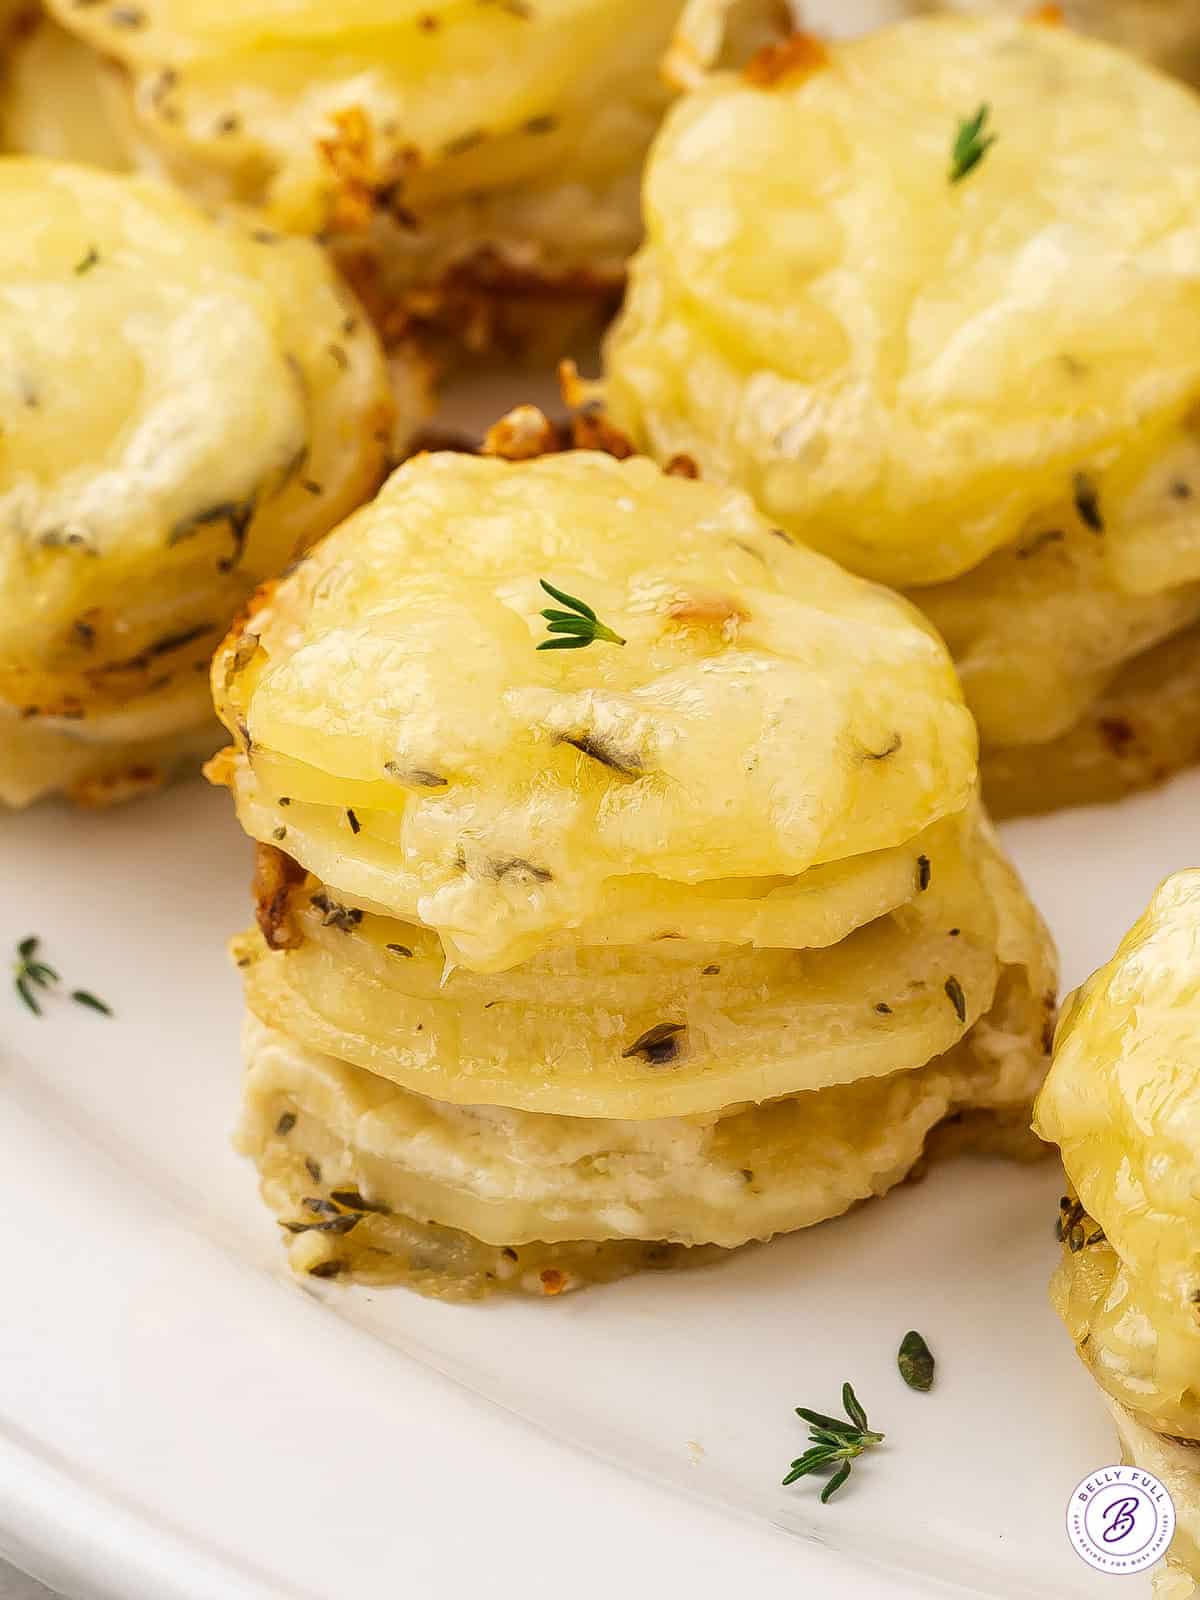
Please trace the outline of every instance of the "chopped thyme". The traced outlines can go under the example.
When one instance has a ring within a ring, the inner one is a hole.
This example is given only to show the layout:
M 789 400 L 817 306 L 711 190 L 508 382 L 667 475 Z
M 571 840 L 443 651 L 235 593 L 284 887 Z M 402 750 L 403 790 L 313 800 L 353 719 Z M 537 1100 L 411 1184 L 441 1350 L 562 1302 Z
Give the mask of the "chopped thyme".
M 317 1263 L 308 1269 L 308 1275 L 323 1279 L 330 1279 L 336 1277 L 343 1271 L 345 1263 L 337 1259 L 330 1259 Z
M 944 983 L 944 990 L 953 1005 L 958 1021 L 963 1024 L 966 1019 L 966 1004 L 964 992 L 961 984 L 957 977 L 952 976 Z
M 280 796 L 277 800 L 276 804 L 282 807 L 287 807 L 291 805 L 291 797 L 287 796 Z
M 287 835 L 287 826 L 281 824 L 272 829 L 272 839 L 278 842 L 282 841 Z
M 928 887 L 931 880 L 931 863 L 928 855 L 922 854 L 917 857 L 917 884 L 918 892 L 924 892 Z
M 1094 481 L 1089 475 L 1083 472 L 1076 472 L 1073 481 L 1073 498 L 1075 507 L 1081 521 L 1093 532 L 1099 534 L 1104 532 L 1105 526 L 1099 507 L 1098 491 Z
M 1189 484 L 1181 479 L 1176 479 L 1170 484 L 1169 491 L 1170 496 L 1177 500 L 1185 500 L 1191 498 L 1192 490 Z
M 352 808 L 346 808 L 346 815 L 347 821 L 353 834 L 357 835 L 361 829 L 361 824 L 356 814 Z
M 317 1183 L 321 1182 L 321 1170 L 319 1164 L 311 1157 L 305 1158 L 305 1167 L 308 1174 L 313 1181 Z
M 622 1054 L 624 1060 L 638 1055 L 652 1065 L 662 1065 L 674 1060 L 680 1052 L 681 1042 L 679 1036 L 685 1032 L 685 1023 L 659 1023 L 642 1033 Z
M 297 1121 L 296 1114 L 289 1111 L 281 1114 L 275 1126 L 274 1132 L 276 1136 L 285 1137 L 291 1132 Z
M 933 1385 L 935 1370 L 935 1359 L 926 1341 L 918 1331 L 910 1330 L 901 1341 L 897 1355 L 897 1364 L 901 1377 L 909 1387 L 920 1392 L 928 1392 Z
M 446 778 L 429 770 L 418 768 L 403 769 L 396 761 L 385 761 L 384 770 L 397 781 L 412 787 L 435 788 L 445 787 L 449 784 Z
M 342 1213 L 321 1222 L 308 1225 L 309 1231 L 328 1234 L 345 1235 L 358 1225 L 361 1220 L 360 1216 L 346 1213 Z
M 885 1002 L 877 1002 L 874 1007 L 876 1012 L 883 1015 L 889 1015 L 893 1014 L 893 1008 Z
M 309 904 L 322 913 L 322 926 L 333 926 L 345 933 L 349 933 L 362 922 L 364 913 L 360 908 L 349 907 L 333 899 L 322 890 L 310 896 Z
M 706 965 L 702 970 L 702 975 L 716 975 L 720 973 L 721 969 L 719 965 L 715 964 Z
M 990 109 L 987 103 L 981 103 L 972 118 L 960 120 L 952 147 L 949 181 L 952 185 L 961 182 L 982 160 L 987 151 L 996 141 L 996 134 L 984 132 Z
M 490 860 L 487 867 L 489 876 L 499 881 L 511 877 L 520 880 L 540 882 L 552 881 L 553 876 L 550 870 L 519 857 Z
M 397 943 L 388 943 L 385 947 L 388 951 L 404 958 L 411 959 L 414 953 L 410 947 Z
M 169 549 L 196 535 L 205 528 L 222 523 L 228 524 L 233 543 L 231 556 L 220 558 L 217 565 L 221 572 L 231 572 L 240 561 L 256 506 L 254 495 L 241 502 L 225 501 L 214 504 L 176 522 L 168 533 L 167 544 Z
M 595 641 L 601 640 L 623 646 L 627 641 L 598 619 L 593 609 L 583 601 L 556 588 L 544 579 L 540 579 L 540 586 L 547 594 L 571 609 L 565 611 L 552 608 L 544 608 L 540 614 L 547 621 L 549 634 L 565 636 L 544 640 L 536 646 L 538 651 L 585 648 Z
M 528 119 L 523 125 L 523 131 L 527 134 L 536 135 L 549 133 L 556 130 L 558 126 L 558 121 L 553 115 L 543 114 Z
M 576 736 L 561 735 L 557 742 L 568 744 L 584 755 L 626 777 L 635 778 L 642 774 L 642 763 L 638 753 L 617 751 L 596 735 L 587 732 Z
M 91 270 L 100 260 L 100 253 L 93 244 L 74 266 L 73 271 L 75 275 L 80 276 Z
M 330 1198 L 340 1206 L 361 1213 L 371 1213 L 381 1215 L 390 1215 L 390 1209 L 387 1205 L 377 1202 L 367 1202 L 356 1189 L 341 1189 L 331 1191 Z

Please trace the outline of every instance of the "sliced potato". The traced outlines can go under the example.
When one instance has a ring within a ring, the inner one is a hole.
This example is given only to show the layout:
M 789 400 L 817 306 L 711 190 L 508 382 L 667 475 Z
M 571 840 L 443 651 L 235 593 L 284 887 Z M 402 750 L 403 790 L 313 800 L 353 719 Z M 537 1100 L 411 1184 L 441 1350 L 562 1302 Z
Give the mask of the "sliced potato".
M 459 963 L 483 970 L 511 964 L 602 911 L 604 884 L 615 876 L 650 874 L 680 883 L 800 874 L 810 867 L 896 846 L 967 803 L 974 783 L 975 735 L 942 646 L 904 603 L 772 533 L 743 495 L 660 473 L 651 463 L 577 451 L 519 463 L 449 454 L 420 456 L 395 473 L 374 503 L 344 525 L 268 596 L 213 663 L 217 708 L 243 749 L 214 771 L 234 789 L 245 828 L 264 841 L 286 826 L 288 851 L 337 891 L 435 927 Z M 542 653 L 544 579 L 587 604 L 628 643 Z M 281 798 L 326 811 L 293 821 Z
M 1200 619 L 1200 283 L 1191 263 L 1200 247 L 1200 175 L 1186 153 L 1200 137 L 1200 100 L 1110 47 L 1040 23 L 940 18 L 917 19 L 859 40 L 779 50 L 741 78 L 716 73 L 670 112 L 646 174 L 647 240 L 634 265 L 630 295 L 607 344 L 608 398 L 615 422 L 660 460 L 686 453 L 707 476 L 746 488 L 770 518 L 855 571 L 904 587 L 947 637 L 986 751 L 1036 744 L 1028 759 L 1054 793 L 1056 744 L 1093 711 L 1123 666 Z M 957 182 L 950 171 L 955 131 L 981 107 L 987 107 L 984 156 Z M 765 218 L 773 249 L 760 249 Z
M 124 26 L 122 9 L 50 0 L 51 11 L 100 56 L 121 64 L 124 117 L 139 161 L 171 175 L 202 198 L 254 203 L 275 227 L 325 236 L 390 335 L 435 322 L 471 347 L 508 332 L 534 338 L 536 318 L 556 320 L 566 302 L 612 304 L 639 232 L 638 171 L 668 95 L 656 69 L 682 0 L 539 0 L 483 5 L 471 0 L 360 0 L 332 9 L 313 0 L 254 0 L 232 9 L 221 0 L 143 0 L 139 27 Z M 511 314 L 494 334 L 492 305 L 507 305 Z
M 245 1029 L 248 1072 L 241 1146 L 261 1163 L 268 1200 L 299 1226 L 336 1213 L 347 1190 L 365 1200 L 350 1243 L 391 1250 L 392 1215 L 456 1230 L 492 1246 L 640 1240 L 692 1247 L 711 1243 L 727 1248 L 835 1216 L 857 1201 L 885 1191 L 909 1172 L 937 1123 L 968 1108 L 1011 1117 L 1026 1106 L 1042 1071 L 1037 1050 L 975 1053 L 971 1040 L 919 1070 L 778 1100 L 721 1117 L 625 1121 L 546 1116 L 485 1106 L 452 1106 L 403 1091 L 376 1076 L 298 1046 L 285 1035 L 251 1020 Z M 345 1237 L 334 1230 L 311 1241 L 297 1232 L 301 1255 L 294 1264 L 307 1271 L 314 1241 L 341 1255 Z M 305 1206 L 305 1196 L 328 1199 L 325 1212 Z M 316 1160 L 317 1186 L 304 1160 Z
M 0 159 L 0 193 L 7 225 L 0 249 L 0 704 L 44 733 L 43 751 L 60 745 L 66 769 L 76 765 L 79 744 L 157 741 L 209 720 L 205 667 L 230 618 L 255 585 L 359 503 L 378 480 L 389 438 L 390 406 L 383 355 L 360 313 L 314 246 L 265 233 L 239 218 L 215 220 L 156 183 L 60 163 L 14 157 Z
M 253 1012 L 303 1043 L 427 1095 L 459 1104 L 483 1103 L 578 1116 L 636 1118 L 693 1114 L 910 1069 L 948 1050 L 990 1009 L 1003 968 L 1011 966 L 1052 1007 L 1053 973 L 1046 935 L 1022 893 L 986 840 L 971 840 L 971 860 L 946 858 L 914 901 L 821 951 L 764 951 L 666 940 L 646 947 L 585 947 L 543 954 L 527 965 L 486 977 L 444 967 L 437 940 L 427 932 L 348 911 L 323 890 L 298 889 L 290 947 L 269 950 L 260 933 L 244 936 L 235 947 Z
M 1035 1131 L 1059 1144 L 1072 1189 L 1065 1198 L 1059 1229 L 1065 1251 L 1051 1293 L 1082 1358 L 1107 1394 L 1148 1430 L 1200 1442 L 1200 1267 L 1195 1244 L 1200 1195 L 1200 1095 L 1196 1088 L 1200 1051 L 1200 871 L 1191 870 L 1166 879 L 1111 961 L 1088 980 L 1067 1002 L 1055 1045 L 1053 1068 L 1036 1104 Z

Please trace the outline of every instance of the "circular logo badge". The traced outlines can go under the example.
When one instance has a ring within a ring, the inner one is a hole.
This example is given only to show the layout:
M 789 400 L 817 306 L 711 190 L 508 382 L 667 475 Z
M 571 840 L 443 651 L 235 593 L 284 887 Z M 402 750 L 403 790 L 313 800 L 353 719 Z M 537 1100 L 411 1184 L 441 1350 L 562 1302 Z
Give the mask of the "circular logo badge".
M 1175 1508 L 1169 1491 L 1157 1477 L 1136 1467 L 1120 1465 L 1097 1469 L 1075 1487 L 1067 1507 L 1066 1526 L 1069 1539 L 1082 1559 L 1099 1571 L 1117 1574 L 1141 1572 L 1165 1555 L 1175 1530 Z

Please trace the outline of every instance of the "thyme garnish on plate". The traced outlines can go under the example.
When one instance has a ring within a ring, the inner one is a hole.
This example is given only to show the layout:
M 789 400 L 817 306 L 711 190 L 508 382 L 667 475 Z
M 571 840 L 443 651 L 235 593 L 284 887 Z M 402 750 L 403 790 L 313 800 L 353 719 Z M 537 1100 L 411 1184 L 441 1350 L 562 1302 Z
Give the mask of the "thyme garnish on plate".
M 849 1477 L 854 1460 L 865 1451 L 883 1441 L 885 1435 L 870 1429 L 866 1413 L 848 1381 L 842 1387 L 842 1401 L 847 1420 L 837 1419 L 799 1406 L 795 1411 L 810 1427 L 810 1448 L 793 1462 L 782 1482 L 785 1487 L 803 1476 L 831 1468 L 837 1468 L 821 1490 L 820 1501 L 826 1504 Z
M 935 1359 L 922 1335 L 914 1330 L 909 1330 L 901 1341 L 897 1354 L 897 1365 L 901 1376 L 908 1387 L 920 1392 L 928 1392 L 933 1385 L 935 1370 Z
M 987 103 L 982 103 L 971 118 L 960 120 L 952 148 L 949 181 L 953 185 L 965 178 L 981 161 L 989 148 L 996 140 L 997 134 L 984 132 L 990 109 Z
M 545 640 L 538 644 L 537 650 L 568 649 L 580 649 L 599 639 L 623 646 L 627 641 L 598 619 L 594 610 L 584 602 L 556 588 L 542 578 L 539 583 L 544 591 L 570 609 L 565 611 L 552 608 L 543 609 L 540 614 L 548 622 L 548 633 L 565 636 Z
M 43 1016 L 39 995 L 50 992 L 60 981 L 60 974 L 39 957 L 40 937 L 28 936 L 18 943 L 13 968 L 15 990 L 25 1006 L 36 1016 Z M 80 1005 L 109 1017 L 113 1015 L 111 1008 L 102 1000 L 89 991 L 77 989 L 70 992 L 70 999 Z

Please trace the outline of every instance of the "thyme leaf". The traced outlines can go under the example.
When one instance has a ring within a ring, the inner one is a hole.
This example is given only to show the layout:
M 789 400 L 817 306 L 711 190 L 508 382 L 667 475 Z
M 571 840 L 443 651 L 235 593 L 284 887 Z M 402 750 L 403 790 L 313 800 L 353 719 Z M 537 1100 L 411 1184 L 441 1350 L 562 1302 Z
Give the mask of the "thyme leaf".
M 935 1371 L 935 1359 L 922 1335 L 913 1329 L 906 1333 L 899 1346 L 897 1357 L 898 1370 L 905 1383 L 911 1388 L 920 1392 L 928 1392 L 932 1387 Z
M 1101 534 L 1105 531 L 1105 523 L 1100 509 L 1098 489 L 1093 479 L 1086 472 L 1076 472 L 1073 481 L 1073 501 L 1079 518 L 1092 533 Z
M 965 1023 L 966 1017 L 966 1006 L 965 995 L 961 984 L 957 977 L 951 976 L 945 981 L 944 990 L 954 1008 L 959 1023 Z
M 545 608 L 539 613 L 547 622 L 547 631 L 552 634 L 565 636 L 543 640 L 536 648 L 540 650 L 584 648 L 598 639 L 623 646 L 627 641 L 598 619 L 594 610 L 583 601 L 558 589 L 542 578 L 539 583 L 544 591 L 570 609 Z
M 794 1461 L 782 1481 L 786 1487 L 803 1476 L 835 1468 L 821 1492 L 820 1499 L 823 1504 L 828 1502 L 849 1477 L 854 1460 L 866 1450 L 882 1442 L 884 1435 L 870 1429 L 867 1416 L 851 1385 L 847 1381 L 842 1388 L 842 1402 L 846 1415 L 845 1421 L 802 1407 L 796 1407 L 796 1414 L 809 1424 L 810 1448 Z
M 70 997 L 74 1002 L 108 1017 L 113 1015 L 112 1009 L 101 999 L 88 991 L 76 989 L 72 992 Z
M 681 1051 L 680 1035 L 684 1033 L 686 1024 L 666 1022 L 654 1025 L 639 1036 L 621 1055 L 624 1060 L 638 1055 L 652 1065 L 663 1065 L 675 1059 Z
M 993 133 L 985 133 L 990 108 L 987 103 L 981 103 L 973 117 L 960 120 L 952 147 L 949 181 L 953 185 L 961 181 L 980 163 L 997 136 Z

